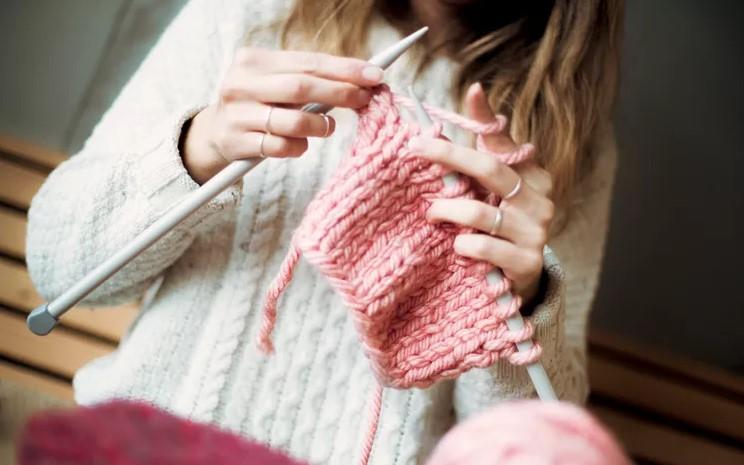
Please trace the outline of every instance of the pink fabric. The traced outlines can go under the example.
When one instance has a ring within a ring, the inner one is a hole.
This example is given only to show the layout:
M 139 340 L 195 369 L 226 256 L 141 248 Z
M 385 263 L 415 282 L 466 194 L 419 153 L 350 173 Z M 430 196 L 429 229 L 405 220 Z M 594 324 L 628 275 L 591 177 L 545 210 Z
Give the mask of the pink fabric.
M 610 433 L 605 430 L 602 425 L 583 409 L 567 403 L 532 401 L 509 402 L 492 408 L 458 425 L 445 435 L 425 465 L 631 465 L 630 461 Z
M 89 407 L 76 407 L 72 409 L 39 413 L 32 417 L 25 426 L 18 443 L 18 464 L 23 465 L 275 465 L 308 465 L 279 451 L 229 432 L 223 431 L 212 425 L 203 424 L 183 419 L 144 403 L 120 400 L 116 400 Z
M 515 343 L 532 338 L 532 328 L 528 323 L 523 331 L 511 332 L 504 321 L 519 309 L 520 301 L 517 297 L 507 306 L 496 304 L 496 298 L 509 289 L 510 283 L 505 279 L 496 286 L 489 285 L 485 277 L 492 265 L 457 255 L 453 249 L 453 240 L 464 228 L 450 224 L 432 224 L 424 217 L 432 198 L 447 197 L 486 198 L 485 193 L 464 177 L 453 187 L 446 189 L 441 178 L 446 171 L 440 166 L 409 154 L 406 142 L 421 131 L 417 125 L 402 119 L 397 104 L 411 105 L 411 100 L 392 94 L 386 86 L 380 86 L 368 107 L 361 110 L 355 144 L 334 175 L 310 203 L 290 245 L 288 254 L 267 294 L 264 323 L 260 335 L 261 348 L 272 351 L 270 335 L 275 322 L 277 300 L 291 280 L 293 270 L 301 255 L 324 274 L 349 307 L 373 370 L 381 384 L 398 388 L 425 387 L 440 379 L 453 378 L 473 367 L 487 367 L 504 358 L 516 364 L 532 363 L 541 355 L 539 346 L 527 353 L 517 353 Z M 500 132 L 506 126 L 504 117 L 489 125 L 481 124 L 443 110 L 427 107 L 435 118 L 452 122 L 479 134 Z M 527 144 L 513 153 L 494 155 L 508 163 L 518 163 L 531 155 L 532 146 Z M 442 125 L 436 125 L 432 135 L 439 135 Z

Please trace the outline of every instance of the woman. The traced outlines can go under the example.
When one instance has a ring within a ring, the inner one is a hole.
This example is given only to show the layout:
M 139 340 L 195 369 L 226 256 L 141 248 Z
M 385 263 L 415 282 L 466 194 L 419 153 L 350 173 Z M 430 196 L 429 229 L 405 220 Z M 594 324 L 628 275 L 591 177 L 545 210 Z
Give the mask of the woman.
M 344 305 L 320 275 L 302 261 L 282 302 L 274 338 L 278 351 L 270 359 L 257 352 L 253 341 L 261 321 L 260 304 L 306 206 L 348 148 L 354 133 L 354 113 L 346 109 L 364 107 L 383 73 L 360 60 L 332 55 L 367 57 L 424 23 L 432 28 L 426 46 L 401 58 L 385 75 L 385 82 L 400 91 L 413 81 L 427 103 L 458 110 L 487 123 L 500 111 L 511 118 L 510 134 L 486 140 L 491 150 L 505 150 L 530 140 L 539 148 L 536 160 L 512 168 L 497 164 L 455 134 L 452 142 L 420 138 L 412 148 L 421 155 L 476 178 L 485 188 L 510 198 L 502 207 L 502 224 L 493 231 L 496 208 L 471 200 L 435 201 L 428 213 L 431 221 L 448 221 L 476 228 L 482 233 L 461 235 L 455 245 L 456 253 L 489 261 L 502 268 L 527 303 L 524 309 L 544 349 L 543 361 L 561 398 L 581 403 L 587 394 L 584 329 L 599 272 L 615 158 L 608 121 L 615 83 L 620 0 L 518 2 L 354 0 L 315 1 L 193 0 L 180 13 L 96 128 L 81 152 L 55 170 L 35 199 L 29 217 L 28 262 L 34 280 L 44 297 L 53 297 L 121 247 L 172 205 L 234 159 L 265 156 L 264 162 L 93 293 L 88 303 L 116 304 L 150 295 L 117 352 L 86 365 L 74 378 L 77 402 L 88 404 L 115 397 L 142 399 L 198 420 L 214 422 L 319 464 L 349 463 L 365 431 L 364 410 L 373 378 Z M 416 463 L 453 422 L 504 399 L 532 396 L 533 391 L 523 368 L 501 363 L 422 390 L 387 390 L 371 463 Z M 337 106 L 330 119 L 296 110 L 309 101 Z M 548 238 L 557 255 L 544 247 Z

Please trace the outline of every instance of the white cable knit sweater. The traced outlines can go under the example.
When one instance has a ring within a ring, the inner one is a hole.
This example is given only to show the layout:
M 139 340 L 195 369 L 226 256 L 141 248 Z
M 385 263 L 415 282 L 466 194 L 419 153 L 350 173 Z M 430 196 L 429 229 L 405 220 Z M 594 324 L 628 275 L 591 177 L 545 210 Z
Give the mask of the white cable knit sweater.
M 219 196 L 102 286 L 87 301 L 110 304 L 138 299 L 155 282 L 158 286 L 116 352 L 90 363 L 78 372 L 74 381 L 77 402 L 89 404 L 116 397 L 147 400 L 184 416 L 221 425 L 318 464 L 347 465 L 356 456 L 366 426 L 365 407 L 374 381 L 346 309 L 326 281 L 303 260 L 281 303 L 274 341 L 278 352 L 270 358 L 259 353 L 254 344 L 264 292 L 276 271 L 307 203 L 332 172 L 354 136 L 354 113 L 335 109 L 339 130 L 328 141 L 312 140 L 309 152 L 299 159 L 269 159 L 247 175 L 241 183 Z M 287 0 L 192 0 L 172 23 L 94 131 L 82 151 L 56 169 L 33 201 L 29 214 L 28 265 L 35 284 L 46 298 L 53 298 L 126 243 L 176 201 L 198 187 L 183 168 L 177 146 L 182 123 L 211 101 L 222 76 L 248 28 L 281 18 L 287 12 Z M 563 264 L 548 250 L 545 257 L 549 280 L 547 296 L 530 317 L 545 351 L 543 361 L 561 398 L 581 402 L 586 395 L 584 332 L 589 307 L 596 287 L 607 222 L 607 212 L 616 158 L 609 135 L 598 151 L 596 170 L 580 188 L 581 198 L 567 227 L 550 243 Z M 533 390 L 523 369 L 500 364 L 488 369 L 472 370 L 454 381 L 441 382 L 429 389 L 385 390 L 380 424 L 370 464 L 403 465 L 419 463 L 450 424 L 484 407 L 511 398 L 532 396 Z M 417 80 L 417 87 L 428 103 L 453 108 L 449 92 L 452 63 L 440 57 Z M 404 89 L 412 80 L 412 67 L 404 55 L 385 76 L 392 89 Z M 368 43 L 376 52 L 401 36 L 381 20 L 375 20 Z M 265 34 L 262 44 L 276 46 L 276 38 Z

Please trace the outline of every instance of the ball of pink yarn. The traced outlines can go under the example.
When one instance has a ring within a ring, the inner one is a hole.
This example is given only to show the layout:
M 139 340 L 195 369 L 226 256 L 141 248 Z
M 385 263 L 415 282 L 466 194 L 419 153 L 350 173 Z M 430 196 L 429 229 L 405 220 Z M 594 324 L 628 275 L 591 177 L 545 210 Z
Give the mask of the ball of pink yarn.
M 616 441 L 597 420 L 584 410 L 569 403 L 532 401 L 518 401 L 499 405 L 461 423 L 444 436 L 428 460 L 427 465 L 629 465 L 632 464 Z

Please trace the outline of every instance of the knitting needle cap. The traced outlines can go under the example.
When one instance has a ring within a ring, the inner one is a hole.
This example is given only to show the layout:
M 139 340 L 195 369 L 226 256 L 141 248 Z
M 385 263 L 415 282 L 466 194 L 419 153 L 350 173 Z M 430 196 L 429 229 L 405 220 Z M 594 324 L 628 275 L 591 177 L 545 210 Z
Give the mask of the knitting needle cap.
M 48 310 L 48 304 L 45 303 L 32 311 L 27 318 L 27 325 L 31 332 L 37 335 L 42 336 L 49 334 L 56 324 L 57 320 Z

